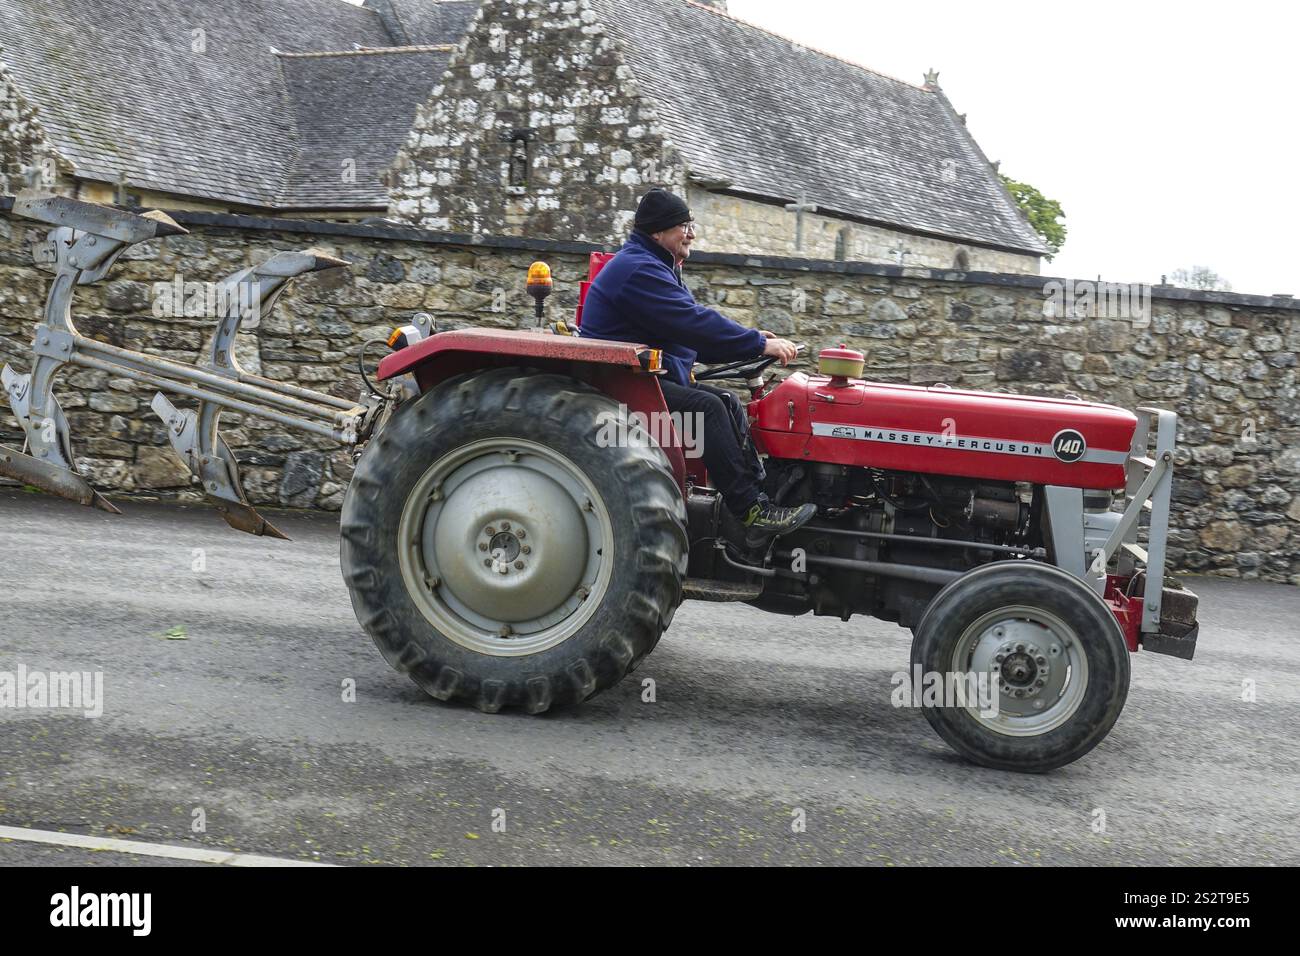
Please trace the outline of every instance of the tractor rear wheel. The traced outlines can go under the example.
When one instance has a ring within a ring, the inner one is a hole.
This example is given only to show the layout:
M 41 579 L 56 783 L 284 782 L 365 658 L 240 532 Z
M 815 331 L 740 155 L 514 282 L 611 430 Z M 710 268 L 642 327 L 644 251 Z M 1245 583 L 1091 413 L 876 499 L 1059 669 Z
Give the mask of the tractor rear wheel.
M 343 570 L 359 620 L 390 664 L 437 699 L 466 701 L 489 713 L 517 705 L 533 713 L 580 702 L 617 682 L 653 649 L 680 604 L 687 552 L 685 507 L 665 455 L 613 399 L 576 379 L 519 368 L 496 368 L 459 375 L 402 406 L 364 452 L 348 490 L 341 517 Z M 610 434 L 627 436 L 628 441 L 604 441 Z
M 930 603 L 916 629 L 911 656 L 914 674 L 952 675 L 953 687 L 965 680 L 966 694 L 955 703 L 923 707 L 927 720 L 950 746 L 976 763 L 1003 770 L 1043 773 L 1069 763 L 1089 752 L 1108 734 L 1124 706 L 1130 679 L 1129 651 L 1111 610 L 1086 584 L 1058 568 L 1032 561 L 1003 561 L 979 567 L 947 585 Z

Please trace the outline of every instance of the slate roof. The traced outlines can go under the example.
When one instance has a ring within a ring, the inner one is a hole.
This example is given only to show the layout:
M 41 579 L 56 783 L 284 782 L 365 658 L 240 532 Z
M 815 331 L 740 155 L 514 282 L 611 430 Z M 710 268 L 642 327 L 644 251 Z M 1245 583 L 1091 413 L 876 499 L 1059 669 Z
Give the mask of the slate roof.
M 366 6 L 379 12 L 396 43 L 412 45 L 432 45 L 457 42 L 467 32 L 471 21 L 480 6 L 480 0 L 446 0 L 436 3 L 425 0 L 366 0 Z
M 997 176 L 940 91 L 909 84 L 809 48 L 707 7 L 679 0 L 590 0 L 601 21 L 618 41 L 644 95 L 652 101 L 668 137 L 679 150 L 691 176 L 746 194 L 793 203 L 804 190 L 808 200 L 824 210 L 915 231 L 1037 254 L 1048 251 L 999 182 Z
M 35 105 L 53 143 L 84 178 L 115 183 L 123 172 L 131 186 L 262 208 L 387 208 L 387 193 L 377 174 L 389 165 L 401 141 L 392 131 L 403 122 L 408 132 L 416 109 L 439 78 L 447 53 L 422 49 L 386 52 L 407 42 L 393 37 L 375 10 L 331 0 L 0 0 L 0 59 L 7 64 L 20 91 Z M 443 43 L 461 39 L 438 31 L 463 29 L 465 2 L 456 2 L 448 14 L 412 19 L 417 36 Z M 372 47 L 376 52 L 321 59 L 277 55 L 352 50 Z M 339 169 L 345 154 L 357 159 L 357 184 L 345 183 Z M 400 0 L 413 11 L 439 5 L 433 0 Z M 203 30 L 206 52 L 193 52 L 194 30 Z M 363 133 L 342 119 L 367 120 Z
M 330 0 L 0 0 L 0 53 L 21 93 L 34 105 L 53 143 L 84 178 L 115 183 L 122 173 L 130 186 L 267 209 L 386 209 L 389 197 L 380 177 L 404 142 L 417 106 L 426 99 L 478 8 L 480 0 L 368 0 L 363 8 Z M 694 178 L 743 194 L 784 201 L 806 198 L 829 213 L 1036 254 L 1046 252 L 940 91 L 904 83 L 818 52 L 688 0 L 590 0 L 601 20 L 620 42 L 626 59 Z M 345 159 L 357 160 L 355 183 L 341 175 Z M 204 30 L 205 53 L 191 51 L 195 30 Z
M 279 200 L 280 205 L 318 208 L 348 205 L 386 207 L 389 198 L 381 179 L 411 131 L 416 107 L 428 99 L 431 87 L 443 73 L 453 46 L 425 46 L 345 53 L 281 55 L 281 63 L 298 133 L 299 151 Z M 353 163 L 354 182 L 348 183 L 343 175 L 348 161 Z

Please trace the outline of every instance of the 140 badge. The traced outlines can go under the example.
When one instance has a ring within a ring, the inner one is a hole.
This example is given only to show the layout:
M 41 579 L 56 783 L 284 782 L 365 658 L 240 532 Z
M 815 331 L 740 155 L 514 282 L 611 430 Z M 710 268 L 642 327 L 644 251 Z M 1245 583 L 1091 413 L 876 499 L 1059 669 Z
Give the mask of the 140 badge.
M 1052 441 L 1052 449 L 1055 456 L 1063 462 L 1072 463 L 1081 459 L 1087 451 L 1087 446 L 1085 438 L 1079 431 L 1072 429 L 1064 429 L 1056 434 Z

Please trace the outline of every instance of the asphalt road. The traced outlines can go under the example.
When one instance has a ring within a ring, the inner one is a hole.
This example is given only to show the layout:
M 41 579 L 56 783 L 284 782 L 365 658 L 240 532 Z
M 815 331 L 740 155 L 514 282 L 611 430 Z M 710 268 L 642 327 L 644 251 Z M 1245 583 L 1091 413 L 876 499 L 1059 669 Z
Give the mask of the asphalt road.
M 908 634 L 884 622 L 774 617 L 741 605 L 685 604 L 658 648 L 631 678 L 577 710 L 540 717 L 485 714 L 436 702 L 388 668 L 356 623 L 340 576 L 334 516 L 277 514 L 293 542 L 256 539 L 230 530 L 208 509 L 125 502 L 120 518 L 37 495 L 0 490 L 0 669 L 103 671 L 105 712 L 95 720 L 65 711 L 0 709 L 0 825 L 352 864 L 1291 864 L 1300 861 L 1300 588 L 1200 578 L 1202 634 L 1195 662 L 1139 653 L 1126 710 L 1108 739 L 1082 761 L 1043 777 L 1008 774 L 968 766 L 947 749 L 918 712 L 890 706 L 890 675 L 907 665 Z M 139 864 L 118 854 L 0 841 L 0 864 Z M 642 702 L 644 678 L 654 679 L 655 702 Z M 1243 680 L 1254 680 L 1255 703 L 1242 701 Z M 355 702 L 343 700 L 347 679 L 355 680 Z

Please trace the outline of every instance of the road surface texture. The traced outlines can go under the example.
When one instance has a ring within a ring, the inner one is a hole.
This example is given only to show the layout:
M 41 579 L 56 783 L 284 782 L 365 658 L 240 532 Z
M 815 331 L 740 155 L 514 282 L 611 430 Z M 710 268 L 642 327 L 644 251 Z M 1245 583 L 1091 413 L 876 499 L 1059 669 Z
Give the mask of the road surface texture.
M 97 719 L 64 710 L 0 709 L 0 825 L 342 864 L 977 864 L 1300 864 L 1300 588 L 1200 578 L 1202 632 L 1196 661 L 1136 654 L 1128 705 L 1108 739 L 1082 761 L 1045 776 L 1025 776 L 975 768 L 949 752 L 918 711 L 891 706 L 891 674 L 907 666 L 909 635 L 890 623 L 771 616 L 742 605 L 684 604 L 660 645 L 633 676 L 577 710 L 540 716 L 483 713 L 434 701 L 387 666 L 356 623 L 339 570 L 335 516 L 285 513 L 273 519 L 294 541 L 259 539 L 234 532 L 208 509 L 126 501 L 120 518 L 17 490 L 0 490 L 0 670 L 103 671 L 105 712 Z M 0 863 L 121 865 L 153 862 L 118 854 L 3 840 Z

